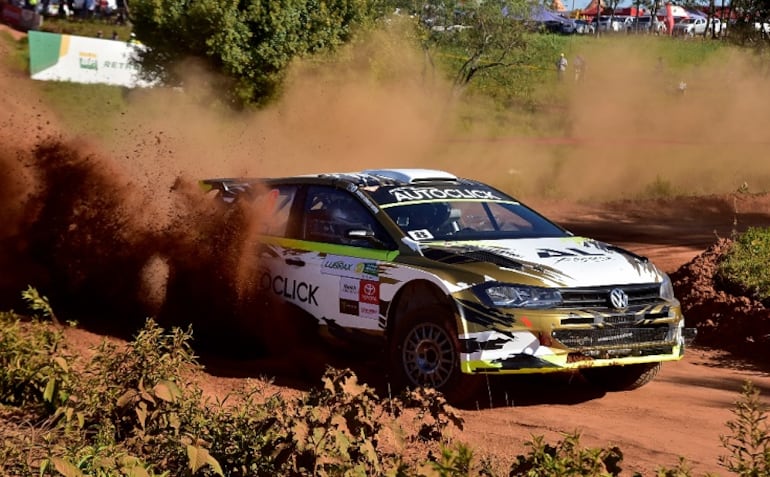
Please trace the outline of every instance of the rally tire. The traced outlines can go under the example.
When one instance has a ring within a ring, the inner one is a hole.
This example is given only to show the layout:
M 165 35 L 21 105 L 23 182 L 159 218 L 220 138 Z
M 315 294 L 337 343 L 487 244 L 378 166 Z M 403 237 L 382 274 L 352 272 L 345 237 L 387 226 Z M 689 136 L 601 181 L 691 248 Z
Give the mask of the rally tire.
M 455 404 L 464 404 L 476 397 L 484 382 L 481 376 L 462 373 L 460 369 L 460 345 L 454 315 L 444 307 L 434 305 L 413 309 L 398 319 L 389 348 L 389 366 L 395 383 L 398 388 L 413 388 L 424 387 L 433 388 L 443 393 L 448 401 Z
M 617 366 L 590 368 L 586 368 L 581 371 L 584 378 L 591 384 L 607 391 L 627 391 L 636 389 L 641 387 L 653 380 L 659 372 L 662 366 L 661 362 L 653 363 L 635 364 L 623 366 Z

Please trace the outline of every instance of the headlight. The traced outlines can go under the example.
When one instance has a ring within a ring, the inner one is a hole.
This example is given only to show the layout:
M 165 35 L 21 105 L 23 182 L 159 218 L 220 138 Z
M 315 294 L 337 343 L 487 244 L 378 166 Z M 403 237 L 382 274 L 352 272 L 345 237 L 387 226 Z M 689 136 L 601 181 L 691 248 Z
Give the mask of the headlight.
M 555 289 L 516 285 L 506 284 L 488 284 L 476 289 L 476 293 L 484 300 L 492 303 L 495 307 L 506 308 L 546 308 L 558 306 L 562 303 L 562 298 L 560 292 Z
M 668 275 L 664 273 L 663 281 L 661 282 L 660 289 L 660 298 L 667 300 L 674 300 L 674 293 L 672 283 Z

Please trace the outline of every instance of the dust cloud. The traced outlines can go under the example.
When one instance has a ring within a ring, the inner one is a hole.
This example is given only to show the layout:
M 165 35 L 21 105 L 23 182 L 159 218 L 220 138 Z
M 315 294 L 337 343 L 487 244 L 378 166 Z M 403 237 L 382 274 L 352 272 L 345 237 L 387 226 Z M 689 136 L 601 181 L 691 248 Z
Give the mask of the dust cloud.
M 254 264 L 254 233 L 262 219 L 246 206 L 223 210 L 195 184 L 200 178 L 286 175 L 392 167 L 440 168 L 486 181 L 526 199 L 610 200 L 668 185 L 677 193 L 722 193 L 747 183 L 751 191 L 770 188 L 770 175 L 759 156 L 767 145 L 768 93 L 750 56 L 734 53 L 680 72 L 659 64 L 652 43 L 609 39 L 589 44 L 580 53 L 589 64 L 583 81 L 553 84 L 558 110 L 531 114 L 512 110 L 504 113 L 528 124 L 536 139 L 513 128 L 492 138 L 494 112 L 478 113 L 475 124 L 460 126 L 461 105 L 449 86 L 428 67 L 422 53 L 403 46 L 394 34 L 383 33 L 344 51 L 333 65 L 307 62 L 294 66 L 281 101 L 259 112 L 231 112 L 219 102 L 212 75 L 193 63 L 185 65 L 185 90 L 156 89 L 131 92 L 119 122 L 96 134 L 76 137 L 49 112 L 27 78 L 3 70 L 0 89 L 15 93 L 0 97 L 0 159 L 1 241 L 0 265 L 5 270 L 0 287 L 4 304 L 29 284 L 40 287 L 58 307 L 76 311 L 79 319 L 109 311 L 130 329 L 151 315 L 171 323 L 195 323 L 210 332 L 224 323 L 243 325 L 239 317 L 259 315 L 265 303 L 247 293 Z M 683 95 L 675 87 L 684 78 L 688 86 Z M 273 315 L 269 326 L 281 326 Z

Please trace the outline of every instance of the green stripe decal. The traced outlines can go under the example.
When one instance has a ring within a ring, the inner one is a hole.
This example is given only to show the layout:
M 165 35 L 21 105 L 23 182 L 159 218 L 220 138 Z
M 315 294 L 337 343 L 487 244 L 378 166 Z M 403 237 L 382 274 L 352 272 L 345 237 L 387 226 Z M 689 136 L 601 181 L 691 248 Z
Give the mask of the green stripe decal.
M 30 74 L 34 75 L 57 64 L 60 56 L 60 51 L 62 39 L 62 35 L 45 32 L 33 31 L 29 31 L 28 37 L 30 52 Z
M 342 255 L 357 258 L 362 258 L 389 262 L 394 260 L 399 255 L 399 251 L 391 251 L 372 249 L 342 245 L 321 243 L 301 240 L 272 237 L 261 237 L 259 240 L 264 243 L 278 245 L 287 248 L 297 249 L 329 254 L 336 255 Z

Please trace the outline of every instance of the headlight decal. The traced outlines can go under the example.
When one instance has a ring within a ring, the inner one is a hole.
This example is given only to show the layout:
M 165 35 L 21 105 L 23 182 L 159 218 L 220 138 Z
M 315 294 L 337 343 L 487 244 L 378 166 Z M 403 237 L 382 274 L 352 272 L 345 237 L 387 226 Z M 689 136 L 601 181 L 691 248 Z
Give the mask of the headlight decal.
M 488 305 L 497 308 L 530 308 L 537 309 L 554 308 L 563 304 L 560 289 L 539 287 L 493 282 L 488 282 L 472 288 L 479 298 Z
M 467 300 L 457 299 L 457 301 L 463 309 L 464 318 L 466 322 L 480 325 L 484 327 L 493 327 L 497 326 L 508 327 L 516 323 L 515 317 L 502 313 L 495 308 Z

